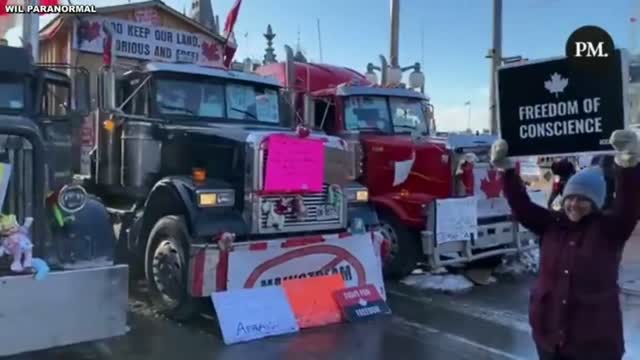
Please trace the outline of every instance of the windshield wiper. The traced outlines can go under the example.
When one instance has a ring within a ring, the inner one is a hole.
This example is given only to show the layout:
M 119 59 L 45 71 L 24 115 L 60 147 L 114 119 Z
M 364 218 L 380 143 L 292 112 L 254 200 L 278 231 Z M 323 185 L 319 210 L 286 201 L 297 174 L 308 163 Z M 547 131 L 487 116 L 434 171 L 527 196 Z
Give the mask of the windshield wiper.
M 254 120 L 258 121 L 258 119 L 256 115 L 248 111 L 233 107 L 230 108 L 230 109 L 237 112 L 244 114 L 250 117 Z
M 164 109 L 170 110 L 181 111 L 185 112 L 191 115 L 195 115 L 194 111 L 191 110 L 185 107 L 171 106 L 172 105 L 161 104 L 160 106 Z

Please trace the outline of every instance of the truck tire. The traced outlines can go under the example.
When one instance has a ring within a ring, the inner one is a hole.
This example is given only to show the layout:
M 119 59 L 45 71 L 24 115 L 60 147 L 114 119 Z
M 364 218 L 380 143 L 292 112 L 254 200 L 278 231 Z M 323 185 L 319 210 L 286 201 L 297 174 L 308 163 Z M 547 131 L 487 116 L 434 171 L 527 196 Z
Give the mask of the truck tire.
M 409 275 L 416 268 L 420 255 L 420 251 L 419 240 L 416 232 L 412 231 L 399 223 L 394 215 L 382 213 L 380 217 L 380 228 L 382 233 L 390 243 L 390 252 L 383 265 L 383 273 L 386 278 L 395 280 L 403 278 Z
M 155 309 L 162 314 L 174 320 L 183 321 L 193 318 L 198 311 L 198 301 L 190 295 L 187 289 L 189 265 L 188 247 L 189 243 L 189 236 L 184 218 L 180 216 L 170 215 L 162 218 L 155 224 L 150 233 L 149 240 L 147 244 L 145 258 L 145 272 L 152 303 Z

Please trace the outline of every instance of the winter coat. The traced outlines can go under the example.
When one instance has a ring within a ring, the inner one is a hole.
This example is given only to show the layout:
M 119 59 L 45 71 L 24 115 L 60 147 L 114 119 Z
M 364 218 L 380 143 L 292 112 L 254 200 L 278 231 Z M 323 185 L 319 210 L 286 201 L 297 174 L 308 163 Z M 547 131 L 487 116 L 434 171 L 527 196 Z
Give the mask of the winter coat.
M 640 166 L 624 169 L 616 167 L 617 198 L 610 211 L 592 213 L 575 224 L 562 213 L 548 210 L 533 203 L 528 196 L 522 181 L 514 170 L 507 170 L 503 177 L 504 192 L 516 220 L 540 238 L 540 272 L 530 295 L 529 317 L 534 340 L 542 349 L 552 352 L 558 349 L 564 354 L 581 359 L 603 359 L 612 356 L 621 357 L 624 352 L 623 325 L 619 297 L 618 275 L 624 246 L 635 228 L 640 194 L 636 187 L 640 180 Z

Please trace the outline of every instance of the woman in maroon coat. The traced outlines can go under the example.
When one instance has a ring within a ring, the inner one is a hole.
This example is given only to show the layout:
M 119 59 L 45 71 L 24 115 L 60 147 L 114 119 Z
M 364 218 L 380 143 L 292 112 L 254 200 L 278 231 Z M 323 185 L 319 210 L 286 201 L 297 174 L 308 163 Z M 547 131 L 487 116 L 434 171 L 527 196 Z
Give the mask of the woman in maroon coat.
M 580 171 L 569 180 L 565 188 L 562 211 L 554 212 L 537 205 L 530 200 L 522 181 L 515 171 L 512 163 L 507 157 L 507 143 L 500 139 L 493 145 L 491 157 L 494 166 L 503 170 L 504 192 L 515 217 L 523 225 L 539 236 L 541 249 L 540 273 L 531 293 L 529 317 L 534 341 L 538 349 L 540 359 L 593 360 L 621 360 L 624 353 L 624 345 L 622 315 L 619 300 L 618 273 L 624 246 L 635 228 L 640 197 L 637 185 L 640 181 L 640 147 L 636 134 L 626 130 L 618 130 L 612 134 L 611 143 L 616 151 L 616 198 L 611 210 L 602 212 L 606 194 L 605 183 L 600 169 L 591 168 Z

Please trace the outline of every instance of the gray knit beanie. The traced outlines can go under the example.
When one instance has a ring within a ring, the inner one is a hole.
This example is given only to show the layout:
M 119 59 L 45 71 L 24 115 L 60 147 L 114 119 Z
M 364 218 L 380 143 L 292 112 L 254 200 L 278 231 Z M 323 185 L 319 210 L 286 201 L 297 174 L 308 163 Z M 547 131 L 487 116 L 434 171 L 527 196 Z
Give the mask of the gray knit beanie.
M 606 196 L 606 184 L 602 170 L 599 168 L 591 167 L 580 171 L 571 177 L 568 181 L 563 192 L 563 197 L 565 198 L 572 195 L 577 195 L 590 199 L 599 210 L 603 208 Z

